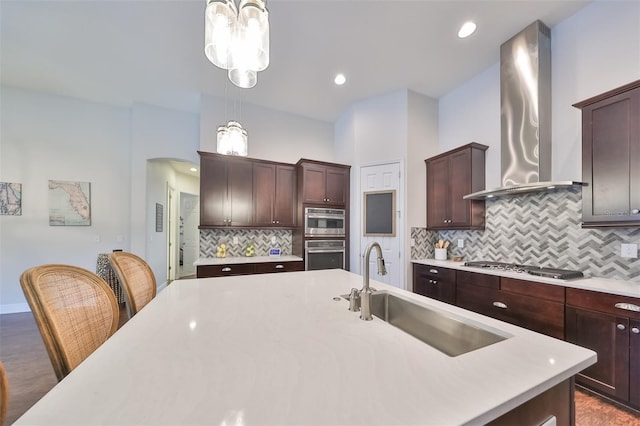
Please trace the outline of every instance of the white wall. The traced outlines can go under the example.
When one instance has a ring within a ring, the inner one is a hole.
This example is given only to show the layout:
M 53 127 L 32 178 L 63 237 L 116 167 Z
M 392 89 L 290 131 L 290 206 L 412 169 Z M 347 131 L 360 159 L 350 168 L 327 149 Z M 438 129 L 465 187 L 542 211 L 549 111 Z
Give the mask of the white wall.
M 359 273 L 361 269 L 361 254 L 360 239 L 362 226 L 361 219 L 360 167 L 368 164 L 399 160 L 404 167 L 404 205 L 400 207 L 404 222 L 404 228 L 400 238 L 402 251 L 408 260 L 410 256 L 410 226 L 424 226 L 426 214 L 426 177 L 424 160 L 438 151 L 438 105 L 436 100 L 407 90 L 399 90 L 360 102 L 354 105 L 337 120 L 335 127 L 335 149 L 338 162 L 352 165 L 351 184 L 350 256 L 351 260 L 350 270 Z M 405 288 L 409 280 L 409 263 L 405 261 Z
M 594 2 L 571 17 L 552 28 L 552 179 L 557 180 L 581 180 L 581 112 L 570 105 L 582 100 L 638 79 L 640 75 L 640 2 L 634 1 Z M 500 106 L 499 65 L 496 64 L 466 83 L 440 98 L 439 135 L 440 148 L 442 152 L 472 141 L 491 146 L 486 155 L 486 188 L 500 187 Z
M 361 216 L 360 167 L 364 165 L 386 161 L 396 161 L 404 159 L 406 143 L 407 90 L 400 90 L 354 104 L 350 109 L 339 117 L 334 127 L 334 134 L 337 157 L 336 162 L 351 165 L 350 182 L 350 245 L 349 249 L 350 263 L 350 270 L 357 273 L 361 272 L 361 252 L 360 241 L 362 225 Z M 400 206 L 403 212 L 405 206 Z
M 295 163 L 301 158 L 305 158 L 324 161 L 335 161 L 335 156 L 333 150 L 333 124 L 278 111 L 268 109 L 246 103 L 234 109 L 232 100 L 226 102 L 221 99 L 209 96 L 203 96 L 201 100 L 200 129 L 200 151 L 216 152 L 216 136 L 217 128 L 230 120 L 239 121 L 248 133 L 248 157 L 290 163 Z M 234 110 L 240 111 L 233 115 Z
M 118 236 L 125 238 L 130 233 L 129 222 L 131 179 L 129 156 L 130 142 L 130 116 L 128 110 L 57 96 L 2 86 L 0 93 L 1 110 L 0 129 L 0 181 L 22 183 L 22 216 L 0 216 L 0 312 L 4 313 L 28 310 L 19 282 L 19 276 L 26 268 L 46 263 L 67 263 L 95 271 L 97 255 L 122 246 Z M 48 226 L 48 183 L 49 179 L 91 182 L 91 226 Z
M 155 201 L 147 200 L 146 194 L 147 188 L 147 159 L 177 159 L 199 164 L 198 150 L 200 130 L 200 117 L 196 114 L 183 112 L 142 104 L 135 104 L 132 109 L 131 150 L 131 209 L 130 213 L 131 227 L 131 251 L 159 267 L 161 260 L 154 254 L 147 256 L 147 249 L 158 254 L 160 250 L 157 246 L 164 243 L 156 239 L 146 240 L 154 235 L 149 232 L 155 233 L 155 218 L 150 224 L 148 220 L 149 210 L 155 211 Z M 154 273 L 160 272 L 155 269 Z
M 166 237 L 152 239 L 151 227 L 155 225 L 148 202 L 155 208 L 155 196 L 147 197 L 147 159 L 160 157 L 198 162 L 199 115 L 138 104 L 132 108 L 113 107 L 70 98 L 1 86 L 0 181 L 23 183 L 23 216 L 0 216 L 0 313 L 28 311 L 19 282 L 19 275 L 30 266 L 55 262 L 76 265 L 95 271 L 97 254 L 120 248 L 141 255 L 151 264 L 160 287 L 166 280 Z M 48 222 L 47 184 L 49 179 L 91 182 L 92 226 L 74 227 L 49 227 Z M 168 181 L 180 186 L 173 171 L 169 171 L 159 184 L 165 188 Z M 186 189 L 193 190 L 193 183 L 185 184 Z
M 438 120 L 439 114 L 437 100 L 409 91 L 408 104 L 408 111 L 406 169 L 406 198 L 405 234 L 404 247 L 405 259 L 410 259 L 411 247 L 411 227 L 426 227 L 426 168 L 424 160 L 439 153 L 438 142 Z M 412 289 L 412 266 L 408 260 L 405 264 L 405 274 L 406 288 Z

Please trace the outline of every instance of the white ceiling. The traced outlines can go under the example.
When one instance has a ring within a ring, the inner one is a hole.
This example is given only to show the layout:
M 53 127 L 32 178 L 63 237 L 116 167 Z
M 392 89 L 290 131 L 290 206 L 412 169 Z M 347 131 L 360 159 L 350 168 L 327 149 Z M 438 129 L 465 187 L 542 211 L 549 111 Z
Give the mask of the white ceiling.
M 266 0 L 270 13 L 271 47 L 270 67 L 258 74 L 258 86 L 247 90 L 235 89 L 227 80 L 226 73 L 207 61 L 203 52 L 203 13 L 206 0 L 43 0 L 0 0 L 1 84 L 54 93 L 116 105 L 128 106 L 138 102 L 195 112 L 199 111 L 200 93 L 228 98 L 332 122 L 351 105 L 361 100 L 403 88 L 437 98 L 499 61 L 499 45 L 538 18 L 551 27 L 588 4 L 587 0 L 436 1 L 368 0 Z M 461 41 L 456 35 L 459 26 L 469 19 L 477 21 L 478 29 L 472 37 Z M 332 83 L 336 72 L 346 73 L 347 83 L 339 88 Z

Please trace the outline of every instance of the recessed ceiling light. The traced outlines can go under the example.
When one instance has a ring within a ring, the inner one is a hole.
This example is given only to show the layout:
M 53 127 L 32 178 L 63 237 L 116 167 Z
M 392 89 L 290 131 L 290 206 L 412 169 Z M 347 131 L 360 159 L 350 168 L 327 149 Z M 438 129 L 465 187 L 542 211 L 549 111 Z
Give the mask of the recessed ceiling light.
M 465 38 L 469 36 L 475 32 L 476 28 L 476 24 L 472 21 L 468 21 L 463 24 L 460 29 L 458 33 L 458 37 L 461 38 Z
M 191 166 L 190 171 L 195 172 L 198 170 L 194 167 L 192 167 Z
M 346 77 L 341 73 L 340 73 L 335 76 L 334 81 L 336 85 L 343 85 L 346 81 Z

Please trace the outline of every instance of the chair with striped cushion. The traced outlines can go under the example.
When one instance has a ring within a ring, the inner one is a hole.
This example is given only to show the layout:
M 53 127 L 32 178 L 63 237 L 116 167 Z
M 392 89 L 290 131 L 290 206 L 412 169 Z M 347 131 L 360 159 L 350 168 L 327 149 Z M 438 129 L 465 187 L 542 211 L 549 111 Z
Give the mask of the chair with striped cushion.
M 156 281 L 153 272 L 147 263 L 141 258 L 134 254 L 126 252 L 113 252 L 108 255 L 112 268 L 116 274 L 124 291 L 128 315 L 130 319 L 156 296 Z
M 43 339 L 56 375 L 59 382 L 109 338 L 117 330 L 119 319 L 119 310 L 114 293 L 104 280 L 92 272 L 75 266 L 56 264 L 48 264 L 34 267 L 24 271 L 20 278 L 21 285 Z

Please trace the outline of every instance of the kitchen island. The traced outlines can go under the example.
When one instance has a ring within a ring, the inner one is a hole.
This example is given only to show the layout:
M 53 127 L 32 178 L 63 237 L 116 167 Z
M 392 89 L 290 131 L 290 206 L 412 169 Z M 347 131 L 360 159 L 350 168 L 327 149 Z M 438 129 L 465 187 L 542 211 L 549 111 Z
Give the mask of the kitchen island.
M 373 281 L 371 286 L 457 317 L 508 337 L 504 340 L 452 358 L 376 317 L 371 321 L 361 321 L 340 295 L 362 286 L 362 277 L 340 269 L 175 281 L 18 420 L 17 425 L 54 424 L 182 424 L 290 425 L 313 424 L 338 425 L 405 425 L 486 424 L 535 397 L 571 379 L 574 374 L 595 362 L 595 352 Z

